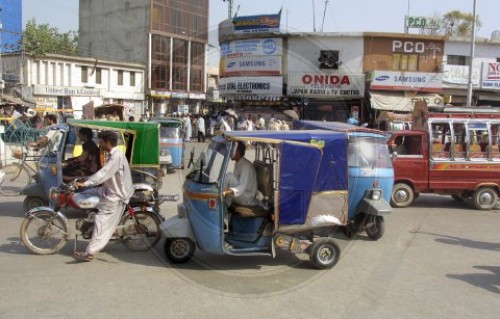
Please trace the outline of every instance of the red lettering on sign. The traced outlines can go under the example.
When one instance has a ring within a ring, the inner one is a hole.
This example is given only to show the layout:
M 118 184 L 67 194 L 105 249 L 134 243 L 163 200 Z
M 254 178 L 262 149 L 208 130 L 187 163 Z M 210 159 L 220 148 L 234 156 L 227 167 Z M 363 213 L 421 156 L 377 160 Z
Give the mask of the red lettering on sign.
M 341 76 L 333 75 L 304 75 L 302 78 L 302 82 L 305 84 L 341 84 L 341 85 L 345 84 L 350 85 L 350 80 L 348 76 L 346 75 Z

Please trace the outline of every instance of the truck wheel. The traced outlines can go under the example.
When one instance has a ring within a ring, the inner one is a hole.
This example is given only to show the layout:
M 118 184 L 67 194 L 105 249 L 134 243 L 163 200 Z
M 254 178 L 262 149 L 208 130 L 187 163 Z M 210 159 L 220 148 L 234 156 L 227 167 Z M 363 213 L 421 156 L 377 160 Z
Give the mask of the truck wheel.
M 474 192 L 472 197 L 472 201 L 475 208 L 479 210 L 490 210 L 495 208 L 498 199 L 498 195 L 497 190 L 491 187 L 481 187 Z
M 340 249 L 333 239 L 327 238 L 322 238 L 315 241 L 309 248 L 309 252 L 310 260 L 314 267 L 318 269 L 322 269 L 331 268 L 338 262 L 340 255 Z
M 167 238 L 165 242 L 164 248 L 166 256 L 171 262 L 176 263 L 183 263 L 189 260 L 193 256 L 195 249 L 195 243 L 191 239 L 187 238 Z
M 368 237 L 373 240 L 377 240 L 381 238 L 383 236 L 385 229 L 384 219 L 383 216 L 368 215 L 367 218 L 365 226 L 365 230 L 367 234 Z
M 391 206 L 393 207 L 402 208 L 410 206 L 414 200 L 415 195 L 413 190 L 412 187 L 407 184 L 403 183 L 398 183 L 394 185 L 393 191 L 391 197 Z

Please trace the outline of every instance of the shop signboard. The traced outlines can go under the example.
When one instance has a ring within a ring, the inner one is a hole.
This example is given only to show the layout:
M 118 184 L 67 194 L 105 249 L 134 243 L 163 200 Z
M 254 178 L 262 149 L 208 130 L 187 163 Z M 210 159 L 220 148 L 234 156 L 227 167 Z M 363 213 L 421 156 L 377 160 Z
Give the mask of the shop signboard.
M 254 77 L 233 77 L 221 78 L 219 82 L 219 88 L 220 96 L 223 97 L 230 95 L 251 95 L 255 94 L 269 96 L 282 96 L 283 78 L 280 76 L 258 76 Z
M 83 96 L 92 97 L 90 96 L 99 97 L 104 95 L 101 89 L 80 87 L 53 86 L 47 85 L 33 85 L 33 94 L 36 95 L 62 96 Z
M 488 63 L 484 62 L 483 64 L 483 68 L 481 86 L 482 89 L 496 90 L 500 90 L 500 63 L 498 62 L 492 62 Z
M 280 55 L 282 55 L 282 43 L 283 43 L 281 38 L 263 38 L 261 39 L 248 39 L 231 41 L 222 43 L 220 47 L 221 51 L 221 57 L 226 58 L 230 57 L 253 56 Z
M 365 91 L 365 79 L 363 74 L 349 74 L 305 73 L 302 72 L 298 73 L 291 73 L 288 78 L 287 93 L 288 96 L 314 98 L 363 98 Z
M 281 56 L 244 56 L 246 57 L 226 58 L 221 59 L 220 64 L 220 77 L 239 76 L 255 76 L 253 75 L 272 76 L 281 75 L 282 66 L 281 65 Z
M 370 88 L 373 90 L 406 90 L 426 92 L 439 92 L 442 88 L 442 73 L 409 72 L 401 71 L 374 71 L 373 74 Z
M 443 84 L 460 85 L 467 85 L 469 78 L 469 66 L 461 65 L 455 65 L 443 64 Z M 476 67 L 473 67 L 472 82 L 473 86 L 479 86 L 480 74 L 480 69 Z
M 231 20 L 234 26 L 235 33 L 251 33 L 274 32 L 279 32 L 281 12 L 277 14 L 258 15 L 250 16 L 246 16 L 236 17 Z

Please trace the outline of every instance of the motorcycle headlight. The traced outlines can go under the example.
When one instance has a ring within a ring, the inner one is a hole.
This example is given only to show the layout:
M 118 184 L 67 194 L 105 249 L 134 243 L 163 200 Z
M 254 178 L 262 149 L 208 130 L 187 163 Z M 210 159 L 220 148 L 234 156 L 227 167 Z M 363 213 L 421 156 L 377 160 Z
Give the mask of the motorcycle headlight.
M 60 196 L 60 192 L 58 187 L 51 187 L 49 191 L 49 197 L 51 201 L 56 201 L 58 200 Z
M 382 191 L 380 190 L 372 190 L 371 195 L 371 199 L 374 200 L 379 200 L 382 196 Z

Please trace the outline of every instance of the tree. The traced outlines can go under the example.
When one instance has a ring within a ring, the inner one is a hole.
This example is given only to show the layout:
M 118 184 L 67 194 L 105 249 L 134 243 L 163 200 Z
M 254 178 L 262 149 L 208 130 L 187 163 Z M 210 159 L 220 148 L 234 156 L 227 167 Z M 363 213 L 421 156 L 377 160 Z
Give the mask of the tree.
M 454 37 L 468 37 L 471 35 L 473 22 L 473 13 L 465 13 L 458 10 L 453 10 L 443 15 L 443 22 L 441 26 L 441 30 L 443 34 Z M 478 15 L 476 18 L 476 30 L 478 30 L 482 25 Z
M 21 44 L 25 52 L 29 53 L 35 56 L 43 56 L 51 53 L 55 54 L 74 55 L 78 54 L 78 33 L 75 31 L 70 31 L 66 33 L 60 33 L 57 28 L 53 28 L 46 24 L 37 25 L 35 19 L 32 19 L 27 22 L 26 27 L 21 40 Z

